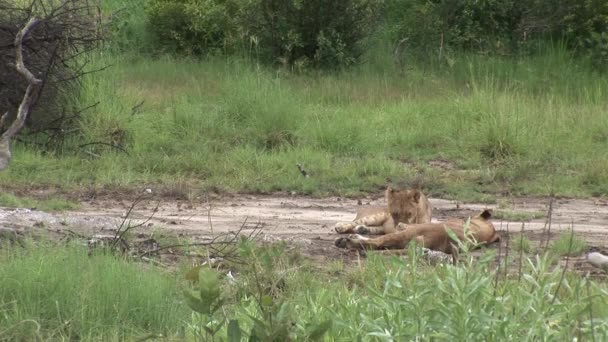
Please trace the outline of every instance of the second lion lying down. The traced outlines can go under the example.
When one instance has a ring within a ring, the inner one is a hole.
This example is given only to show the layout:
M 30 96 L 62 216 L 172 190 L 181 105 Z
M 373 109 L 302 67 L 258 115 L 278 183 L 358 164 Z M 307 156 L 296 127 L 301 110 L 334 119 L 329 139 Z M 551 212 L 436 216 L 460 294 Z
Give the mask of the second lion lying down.
M 388 249 L 405 250 L 412 240 L 422 247 L 449 254 L 457 254 L 457 243 L 452 240 L 449 235 L 447 229 L 450 229 L 460 241 L 466 241 L 465 234 L 465 229 L 466 221 L 458 219 L 451 219 L 445 222 L 439 223 L 413 224 L 408 225 L 400 223 L 398 229 L 400 231 L 373 238 L 369 238 L 355 234 L 350 235 L 347 237 L 341 237 L 335 240 L 335 245 L 342 248 L 375 250 L 384 249 Z M 471 218 L 467 233 L 468 238 L 475 241 L 479 244 L 490 244 L 499 241 L 500 237 L 497 233 L 494 226 L 490 220 L 491 214 L 491 210 L 484 210 L 482 213 Z

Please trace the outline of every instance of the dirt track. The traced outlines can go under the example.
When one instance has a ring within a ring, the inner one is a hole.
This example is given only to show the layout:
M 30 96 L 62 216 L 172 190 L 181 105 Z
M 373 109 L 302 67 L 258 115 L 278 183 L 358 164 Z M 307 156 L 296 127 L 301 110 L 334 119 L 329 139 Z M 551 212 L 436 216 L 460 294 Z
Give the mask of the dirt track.
M 336 237 L 333 227 L 336 222 L 352 220 L 358 205 L 358 200 L 333 197 L 320 199 L 284 196 L 242 196 L 222 197 L 209 201 L 190 202 L 186 201 L 163 201 L 148 225 L 138 229 L 138 233 L 148 235 L 159 231 L 197 238 L 237 230 L 244 224 L 245 232 L 258 226 L 262 231 L 261 238 L 268 240 L 285 240 L 301 246 L 304 252 L 320 260 L 345 255 L 346 252 L 333 247 L 333 241 Z M 63 230 L 67 229 L 89 235 L 96 234 L 110 234 L 120 223 L 132 202 L 101 200 L 83 202 L 79 210 L 57 213 L 47 213 L 35 210 L 0 208 L 0 225 L 4 227 L 16 227 L 28 229 L 35 227 L 54 230 Z M 585 239 L 592 249 L 608 250 L 608 201 L 601 199 L 582 200 L 556 199 L 553 204 L 552 239 L 561 230 L 567 229 L 573 224 L 576 232 Z M 466 217 L 486 208 L 498 208 L 494 205 L 463 203 L 432 198 L 434 220 L 442 220 L 448 217 Z M 549 199 L 503 199 L 503 209 L 519 212 L 547 212 Z M 546 221 L 545 217 L 526 222 L 525 231 L 535 245 L 545 238 L 542 233 Z M 157 202 L 147 201 L 138 206 L 130 216 L 137 223 L 151 215 Z M 505 238 L 508 224 L 511 233 L 520 231 L 522 223 L 494 220 L 496 226 Z M 361 198 L 361 205 L 384 205 L 384 200 L 380 195 L 373 198 Z

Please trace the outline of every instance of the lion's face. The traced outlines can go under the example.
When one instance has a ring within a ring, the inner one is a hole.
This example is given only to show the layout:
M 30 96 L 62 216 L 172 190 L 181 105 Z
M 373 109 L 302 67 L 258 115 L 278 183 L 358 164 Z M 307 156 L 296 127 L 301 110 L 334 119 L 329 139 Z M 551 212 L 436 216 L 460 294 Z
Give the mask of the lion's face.
M 386 199 L 389 211 L 396 225 L 400 222 L 407 223 L 414 223 L 418 214 L 418 210 L 420 206 L 421 192 L 418 190 L 396 190 L 389 186 L 386 191 Z

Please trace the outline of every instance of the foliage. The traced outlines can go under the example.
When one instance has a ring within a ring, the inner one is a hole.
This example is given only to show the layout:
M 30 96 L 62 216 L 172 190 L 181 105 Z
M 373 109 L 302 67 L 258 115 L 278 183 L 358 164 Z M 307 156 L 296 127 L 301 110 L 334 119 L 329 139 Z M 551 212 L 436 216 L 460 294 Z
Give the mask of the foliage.
M 231 267 L 234 277 L 231 281 L 220 271 L 202 267 L 196 269 L 197 284 L 190 288 L 175 281 L 175 275 L 150 265 L 145 266 L 108 255 L 95 254 L 89 257 L 82 246 L 46 246 L 29 242 L 25 248 L 1 246 L 0 254 L 0 340 L 128 340 L 156 338 L 199 340 L 235 341 L 245 338 L 261 341 L 312 340 L 335 341 L 365 339 L 400 340 L 423 339 L 446 340 L 503 340 L 516 336 L 520 340 L 538 340 L 605 339 L 608 335 L 607 289 L 605 284 L 564 272 L 549 255 L 523 259 L 521 275 L 504 277 L 501 269 L 495 269 L 495 251 L 487 251 L 479 259 L 463 252 L 459 265 L 430 266 L 420 259 L 419 251 L 413 248 L 406 259 L 370 253 L 358 266 L 334 268 L 312 267 L 285 244 L 257 246 L 249 243 L 241 245 L 241 254 L 248 257 L 249 264 Z M 279 291 L 269 292 L 267 285 L 282 278 Z
M 608 3 L 600 0 L 581 1 L 573 0 L 537 0 L 528 2 L 491 0 L 437 1 L 415 0 L 387 0 L 387 25 L 395 40 L 407 38 L 410 55 L 421 57 L 431 56 L 433 61 L 452 64 L 451 55 L 462 50 L 485 54 L 515 55 L 538 51 L 535 45 L 548 39 L 565 40 L 573 51 L 589 55 L 597 66 L 604 69 L 608 66 Z
M 147 8 L 150 27 L 159 39 L 160 47 L 165 50 L 189 54 L 204 55 L 219 53 L 228 54 L 236 52 L 245 52 L 272 64 L 279 62 L 287 66 L 329 68 L 349 67 L 358 61 L 363 51 L 361 44 L 375 26 L 381 0 L 353 0 L 332 2 L 291 0 L 287 1 L 265 0 L 246 1 L 239 0 L 152 0 Z
M 283 65 L 301 68 L 308 66 L 333 69 L 351 66 L 359 61 L 364 49 L 364 41 L 375 28 L 382 0 L 357 0 L 335 1 L 312 0 L 308 1 L 294 0 L 259 0 L 253 12 L 249 12 L 245 25 L 250 29 L 256 44 L 257 52 L 261 54 L 263 59 L 272 63 L 279 62 Z
M 240 25 L 239 20 L 242 11 L 247 11 L 246 1 L 232 0 L 153 0 L 148 3 L 146 10 L 148 17 L 149 28 L 156 36 L 161 49 L 165 51 L 199 55 L 204 54 L 226 53 L 232 51 L 238 42 Z

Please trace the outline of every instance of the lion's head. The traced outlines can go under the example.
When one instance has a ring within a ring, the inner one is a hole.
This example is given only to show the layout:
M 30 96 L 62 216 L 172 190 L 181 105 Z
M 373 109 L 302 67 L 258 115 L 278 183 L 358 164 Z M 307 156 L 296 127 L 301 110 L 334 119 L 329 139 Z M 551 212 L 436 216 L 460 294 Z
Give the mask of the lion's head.
M 421 197 L 423 196 L 421 192 L 415 189 L 411 190 L 397 190 L 389 186 L 386 191 L 386 199 L 389 211 L 396 225 L 401 222 L 406 224 L 415 223 L 419 212 Z

